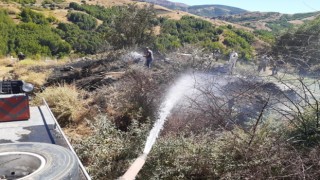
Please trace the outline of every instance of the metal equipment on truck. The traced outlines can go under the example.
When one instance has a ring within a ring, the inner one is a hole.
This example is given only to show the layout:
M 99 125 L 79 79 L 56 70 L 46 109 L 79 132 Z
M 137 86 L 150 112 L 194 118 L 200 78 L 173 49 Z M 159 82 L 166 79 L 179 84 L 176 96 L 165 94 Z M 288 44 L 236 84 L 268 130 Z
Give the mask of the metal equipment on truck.
M 0 179 L 15 179 L 28 180 L 53 179 L 58 180 L 63 179 L 67 180 L 71 179 L 75 180 L 80 179 L 87 180 L 91 179 L 76 154 L 51 111 L 45 100 L 43 98 L 43 105 L 34 107 L 29 107 L 29 98 L 27 93 L 31 92 L 34 89 L 32 85 L 23 81 L 17 80 L 15 81 L 0 81 Z

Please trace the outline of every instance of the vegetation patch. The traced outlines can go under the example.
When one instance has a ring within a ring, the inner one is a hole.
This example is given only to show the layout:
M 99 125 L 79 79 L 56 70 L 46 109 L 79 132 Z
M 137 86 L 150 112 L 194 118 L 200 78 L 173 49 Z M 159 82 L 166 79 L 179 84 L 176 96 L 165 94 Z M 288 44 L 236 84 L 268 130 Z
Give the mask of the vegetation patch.
M 76 89 L 76 87 L 71 85 L 60 85 L 55 87 L 54 86 L 46 88 L 43 92 L 37 93 L 34 102 L 36 104 L 42 104 L 43 98 L 44 98 L 57 119 L 59 123 L 62 127 L 78 123 L 84 120 L 85 116 L 88 111 L 86 107 L 86 103 L 82 97 L 83 95 L 81 91 Z

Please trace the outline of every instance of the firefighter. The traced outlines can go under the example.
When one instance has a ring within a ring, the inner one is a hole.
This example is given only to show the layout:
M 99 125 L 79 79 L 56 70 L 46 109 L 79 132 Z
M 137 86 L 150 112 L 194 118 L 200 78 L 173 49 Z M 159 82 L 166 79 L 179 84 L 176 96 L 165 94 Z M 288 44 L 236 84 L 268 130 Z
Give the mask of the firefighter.
M 146 57 L 146 66 L 149 68 L 151 68 L 151 64 L 153 60 L 153 52 L 148 48 L 150 47 L 146 47 L 145 52 L 145 53 L 144 57 Z

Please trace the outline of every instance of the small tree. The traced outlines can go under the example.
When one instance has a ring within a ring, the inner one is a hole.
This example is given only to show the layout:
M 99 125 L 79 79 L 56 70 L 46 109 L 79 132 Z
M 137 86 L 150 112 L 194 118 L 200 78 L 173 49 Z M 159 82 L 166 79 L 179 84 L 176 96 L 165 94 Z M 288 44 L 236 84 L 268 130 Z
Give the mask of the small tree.
M 156 14 L 153 5 L 145 5 L 142 9 L 135 4 L 129 4 L 131 5 L 119 7 L 116 17 L 114 15 L 111 26 L 111 31 L 107 35 L 107 39 L 117 48 L 130 47 L 130 46 L 143 44 L 151 42 L 153 35 L 153 27 L 152 20 L 156 19 Z

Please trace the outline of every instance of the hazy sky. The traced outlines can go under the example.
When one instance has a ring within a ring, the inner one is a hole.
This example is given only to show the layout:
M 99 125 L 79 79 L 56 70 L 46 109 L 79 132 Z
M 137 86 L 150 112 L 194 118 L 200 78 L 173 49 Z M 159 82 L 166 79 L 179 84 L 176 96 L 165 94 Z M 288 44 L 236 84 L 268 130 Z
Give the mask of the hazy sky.
M 170 1 L 177 2 L 181 2 L 190 5 L 194 5 L 215 4 L 232 6 L 236 7 L 251 11 L 256 11 L 267 12 L 271 11 L 275 12 L 286 13 L 290 14 L 297 13 L 307 12 L 320 11 L 320 0 L 172 0 Z

